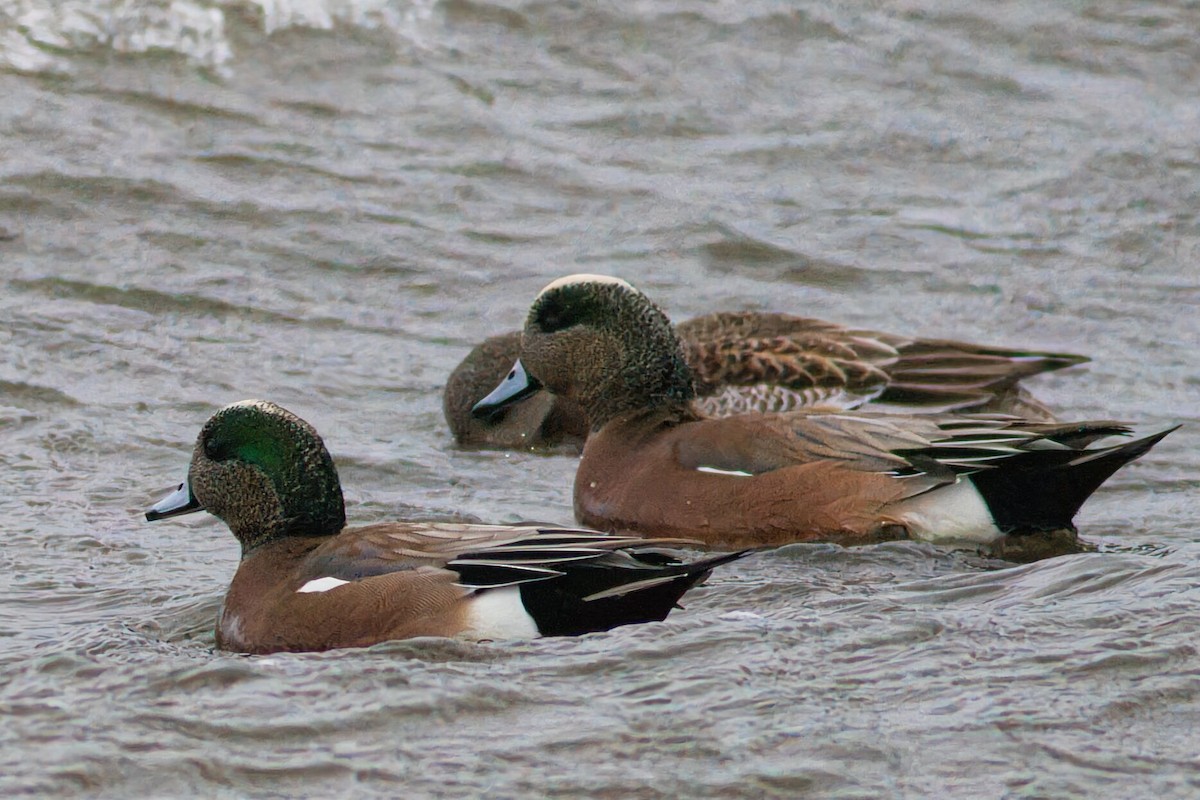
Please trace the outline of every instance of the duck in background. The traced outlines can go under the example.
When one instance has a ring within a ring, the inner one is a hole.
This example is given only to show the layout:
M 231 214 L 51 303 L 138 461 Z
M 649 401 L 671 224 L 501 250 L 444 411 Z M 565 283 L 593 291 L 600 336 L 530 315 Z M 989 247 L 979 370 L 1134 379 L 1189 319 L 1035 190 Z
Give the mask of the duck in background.
M 1085 356 L 994 347 L 948 340 L 906 337 L 779 313 L 753 312 L 722 312 L 701 316 L 677 325 L 675 331 L 694 380 L 696 406 L 708 416 L 721 417 L 751 412 L 780 412 L 806 408 L 851 409 L 866 405 L 873 410 L 900 413 L 982 412 L 1013 414 L 1032 421 L 1054 421 L 1054 415 L 1019 384 L 1023 378 L 1088 362 Z M 582 448 L 589 426 L 584 409 L 569 399 L 540 389 L 516 403 L 480 417 L 471 410 L 504 376 L 520 353 L 520 331 L 490 337 L 474 348 L 449 376 L 443 395 L 443 412 L 457 443 L 464 446 L 507 448 Z

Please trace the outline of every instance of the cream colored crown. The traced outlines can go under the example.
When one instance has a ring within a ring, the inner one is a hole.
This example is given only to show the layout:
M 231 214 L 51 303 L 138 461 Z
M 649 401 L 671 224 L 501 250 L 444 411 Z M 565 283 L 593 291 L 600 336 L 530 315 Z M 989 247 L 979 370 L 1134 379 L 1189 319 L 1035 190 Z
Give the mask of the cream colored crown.
M 612 276 L 582 273 L 569 275 L 556 279 L 542 289 L 538 294 L 538 298 L 550 291 L 568 285 L 586 283 L 613 284 L 622 286 L 632 291 L 637 290 L 625 280 Z

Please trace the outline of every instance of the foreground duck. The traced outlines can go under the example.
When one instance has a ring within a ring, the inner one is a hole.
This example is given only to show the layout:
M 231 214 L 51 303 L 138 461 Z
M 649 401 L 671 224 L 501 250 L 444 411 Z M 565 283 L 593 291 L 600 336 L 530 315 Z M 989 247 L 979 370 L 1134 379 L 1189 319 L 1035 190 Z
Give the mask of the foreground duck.
M 543 387 L 583 408 L 591 427 L 575 479 L 574 507 L 579 522 L 604 529 L 696 538 L 718 547 L 742 547 L 818 540 L 855 543 L 902 538 L 992 547 L 1025 532 L 1074 537 L 1073 517 L 1086 498 L 1119 467 L 1143 454 L 1170 431 L 1109 447 L 1091 447 L 1098 439 L 1130 431 L 1113 422 L 1036 423 L 1009 416 L 967 415 L 900 415 L 811 411 L 710 418 L 695 406 L 693 377 L 681 343 L 664 314 L 644 295 L 621 279 L 577 274 L 550 283 L 535 300 L 524 328 L 520 357 L 507 378 L 475 408 L 483 416 Z
M 345 529 L 343 497 L 335 466 L 319 435 L 310 425 L 279 406 L 263 401 L 246 401 L 223 408 L 204 425 L 195 446 L 187 481 L 145 513 L 151 521 L 205 509 L 225 522 L 241 544 L 243 553 L 218 620 L 217 641 L 220 648 L 249 653 L 326 650 L 419 636 L 453 636 L 476 639 L 528 638 L 543 635 L 574 635 L 665 618 L 683 594 L 721 564 L 743 556 L 743 552 L 681 564 L 656 547 L 682 543 L 615 536 L 583 530 L 483 525 L 396 523 Z
M 1030 420 L 1054 421 L 1051 411 L 1027 393 L 1019 382 L 1026 377 L 1087 362 L 1085 357 L 1070 354 L 1006 349 L 946 340 L 921 339 L 841 326 L 825 321 L 777 313 L 723 312 L 698 317 L 678 325 L 675 330 L 695 383 L 697 407 L 709 416 L 723 417 L 742 413 L 790 411 L 810 407 L 845 410 L 870 404 L 871 409 L 913 413 L 966 412 L 1011 413 Z M 475 347 L 449 376 L 443 395 L 443 412 L 458 444 L 515 448 L 583 445 L 589 426 L 584 409 L 567 398 L 539 390 L 511 406 L 482 417 L 471 414 L 471 408 L 501 380 L 520 353 L 520 331 L 491 337 Z

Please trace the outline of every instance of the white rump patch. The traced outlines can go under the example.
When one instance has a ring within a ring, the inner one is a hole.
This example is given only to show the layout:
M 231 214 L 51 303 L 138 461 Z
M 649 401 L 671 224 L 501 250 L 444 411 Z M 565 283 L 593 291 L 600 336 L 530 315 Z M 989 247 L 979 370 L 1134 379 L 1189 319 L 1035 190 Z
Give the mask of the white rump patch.
M 753 473 L 739 470 L 726 470 L 709 466 L 698 466 L 695 471 L 711 474 L 742 477 L 753 477 Z
M 538 297 L 554 289 L 567 285 L 582 283 L 616 284 L 624 287 L 632 291 L 638 291 L 631 285 L 622 279 L 611 276 L 581 273 L 565 276 L 555 280 L 546 286 L 539 292 Z
M 899 513 L 893 515 L 897 521 L 906 526 L 912 538 L 937 543 L 957 543 L 992 544 L 1003 538 L 1003 534 L 996 526 L 993 517 L 981 495 L 969 480 L 961 479 L 955 484 L 931 490 L 899 504 Z
M 325 592 L 350 582 L 329 576 L 327 576 L 309 581 L 297 590 L 297 593 L 302 593 Z
M 514 639 L 532 639 L 540 636 L 536 623 L 524 607 L 518 585 L 477 592 L 468 602 L 467 627 L 460 635 L 475 639 L 505 640 Z

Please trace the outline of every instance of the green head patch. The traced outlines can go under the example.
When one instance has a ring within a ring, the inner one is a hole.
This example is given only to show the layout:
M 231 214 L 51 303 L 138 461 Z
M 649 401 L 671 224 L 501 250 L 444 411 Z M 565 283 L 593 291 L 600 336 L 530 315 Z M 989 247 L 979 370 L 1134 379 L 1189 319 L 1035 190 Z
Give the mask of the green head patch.
M 219 507 L 225 510 L 226 522 L 232 524 L 240 509 L 262 501 L 261 497 L 243 497 L 252 491 L 246 481 L 237 479 L 248 465 L 261 473 L 273 489 L 280 511 L 273 531 L 255 531 L 254 536 L 303 535 L 329 535 L 341 529 L 345 520 L 341 489 L 335 466 L 320 437 L 310 425 L 279 406 L 261 401 L 247 401 L 226 407 L 213 416 L 201 431 L 192 468 L 193 490 L 221 493 Z

